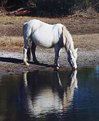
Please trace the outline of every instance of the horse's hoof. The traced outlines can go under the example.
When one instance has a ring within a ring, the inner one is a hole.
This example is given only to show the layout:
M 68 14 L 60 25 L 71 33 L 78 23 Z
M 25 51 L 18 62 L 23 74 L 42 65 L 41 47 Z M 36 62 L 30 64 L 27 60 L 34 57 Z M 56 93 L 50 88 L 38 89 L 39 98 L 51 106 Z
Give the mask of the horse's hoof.
M 58 71 L 60 67 L 58 66 L 56 68 Z
M 54 71 L 58 71 L 59 69 L 59 67 L 54 67 Z
M 55 71 L 56 70 L 59 70 L 61 68 L 58 66 L 54 66 Z
M 29 66 L 31 64 L 27 63 L 26 66 Z
M 29 66 L 30 64 L 26 62 L 24 62 L 24 65 Z

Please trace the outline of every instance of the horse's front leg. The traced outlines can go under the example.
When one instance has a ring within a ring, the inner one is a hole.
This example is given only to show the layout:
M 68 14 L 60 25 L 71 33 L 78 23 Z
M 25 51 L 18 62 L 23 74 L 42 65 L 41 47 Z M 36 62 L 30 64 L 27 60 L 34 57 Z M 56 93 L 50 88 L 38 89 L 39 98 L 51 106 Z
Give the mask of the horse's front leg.
M 56 45 L 54 49 L 55 53 L 55 55 L 54 64 L 57 69 L 59 69 L 60 66 L 59 65 L 58 61 L 59 55 L 60 47 Z
M 29 63 L 27 61 L 27 50 L 28 49 L 24 48 L 23 53 L 23 61 L 25 65 L 29 66 Z

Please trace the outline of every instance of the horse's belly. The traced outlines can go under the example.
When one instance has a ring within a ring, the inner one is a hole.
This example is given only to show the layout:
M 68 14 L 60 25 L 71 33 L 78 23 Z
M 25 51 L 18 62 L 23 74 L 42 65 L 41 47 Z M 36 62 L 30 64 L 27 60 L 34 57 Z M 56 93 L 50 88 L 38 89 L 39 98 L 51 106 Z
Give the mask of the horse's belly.
M 34 32 L 34 34 L 32 36 L 33 41 L 36 45 L 44 47 L 49 48 L 53 46 L 53 39 L 54 41 L 53 34 L 52 33 L 45 31 L 46 32 L 39 31 L 41 32 Z

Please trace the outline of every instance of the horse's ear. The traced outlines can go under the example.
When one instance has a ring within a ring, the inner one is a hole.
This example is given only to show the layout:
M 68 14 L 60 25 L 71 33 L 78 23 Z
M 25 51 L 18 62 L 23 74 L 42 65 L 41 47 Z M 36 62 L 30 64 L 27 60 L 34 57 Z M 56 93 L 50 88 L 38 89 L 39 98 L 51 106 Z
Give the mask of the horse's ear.
M 76 54 L 78 50 L 78 49 L 77 47 L 75 50 Z

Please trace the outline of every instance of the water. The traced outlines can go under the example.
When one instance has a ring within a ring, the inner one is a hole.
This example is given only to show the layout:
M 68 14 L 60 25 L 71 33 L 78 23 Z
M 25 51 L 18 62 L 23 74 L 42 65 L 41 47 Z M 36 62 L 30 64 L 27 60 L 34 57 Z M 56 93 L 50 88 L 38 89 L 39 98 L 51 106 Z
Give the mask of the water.
M 24 72 L 23 74 L 17 75 L 9 75 L 5 76 L 5 75 L 0 76 L 0 121 L 99 121 L 99 67 L 94 67 L 96 68 L 84 68 L 77 70 L 79 71 L 70 72 L 70 70 L 66 71 L 58 71 L 60 72 L 52 71 L 35 71 L 31 73 L 29 72 Z

